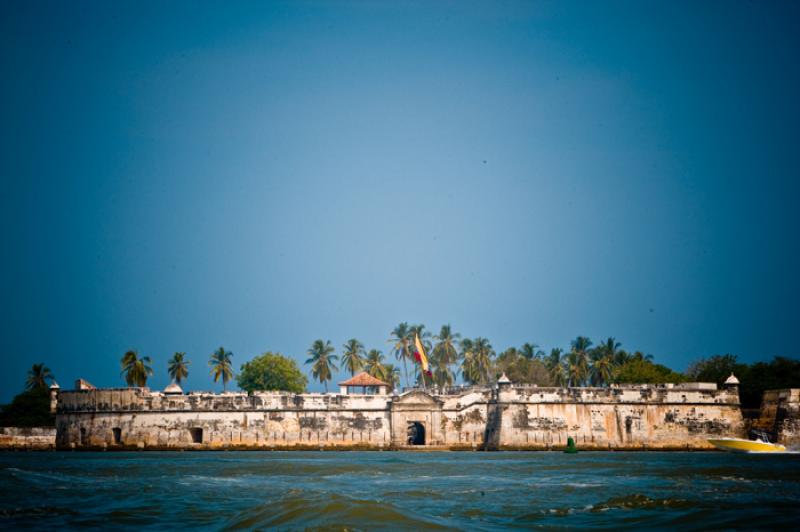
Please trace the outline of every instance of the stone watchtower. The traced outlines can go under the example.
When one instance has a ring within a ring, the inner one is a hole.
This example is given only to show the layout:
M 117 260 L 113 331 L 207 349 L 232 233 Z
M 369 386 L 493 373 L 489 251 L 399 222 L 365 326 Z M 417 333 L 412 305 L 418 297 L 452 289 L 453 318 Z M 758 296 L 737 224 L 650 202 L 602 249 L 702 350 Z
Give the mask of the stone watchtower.
M 726 380 L 723 385 L 724 389 L 732 393 L 736 393 L 737 399 L 739 396 L 739 386 L 740 382 L 736 376 L 732 373 Z
M 58 398 L 58 394 L 60 387 L 55 380 L 49 387 L 50 397 L 50 413 L 55 414 L 57 409 Z

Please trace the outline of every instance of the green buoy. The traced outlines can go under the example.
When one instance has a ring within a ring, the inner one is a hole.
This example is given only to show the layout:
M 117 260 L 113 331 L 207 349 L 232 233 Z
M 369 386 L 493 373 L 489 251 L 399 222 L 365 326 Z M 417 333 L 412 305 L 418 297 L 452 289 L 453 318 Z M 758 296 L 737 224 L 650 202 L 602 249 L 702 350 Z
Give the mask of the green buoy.
M 562 452 L 567 453 L 574 454 L 578 452 L 574 439 L 572 437 L 568 437 L 567 444 L 567 448 Z

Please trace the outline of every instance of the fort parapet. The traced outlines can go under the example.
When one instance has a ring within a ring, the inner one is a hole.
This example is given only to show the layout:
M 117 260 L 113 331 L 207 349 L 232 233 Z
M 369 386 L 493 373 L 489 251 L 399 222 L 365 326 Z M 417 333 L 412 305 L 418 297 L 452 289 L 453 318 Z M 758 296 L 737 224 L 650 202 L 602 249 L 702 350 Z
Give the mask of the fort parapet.
M 49 427 L 0 427 L 0 450 L 51 450 L 55 448 L 56 432 L 55 428 Z
M 708 449 L 707 437 L 745 436 L 737 386 L 720 389 L 714 384 L 612 386 L 608 388 L 561 388 L 518 386 L 503 381 L 493 388 L 454 389 L 441 394 L 416 389 L 396 395 L 289 393 L 282 392 L 213 394 L 209 393 L 167 394 L 142 388 L 58 390 L 56 405 L 57 448 L 114 448 L 185 449 L 254 448 L 266 449 L 341 448 L 403 448 L 412 446 L 455 449 L 546 449 L 563 446 L 570 435 L 583 449 Z

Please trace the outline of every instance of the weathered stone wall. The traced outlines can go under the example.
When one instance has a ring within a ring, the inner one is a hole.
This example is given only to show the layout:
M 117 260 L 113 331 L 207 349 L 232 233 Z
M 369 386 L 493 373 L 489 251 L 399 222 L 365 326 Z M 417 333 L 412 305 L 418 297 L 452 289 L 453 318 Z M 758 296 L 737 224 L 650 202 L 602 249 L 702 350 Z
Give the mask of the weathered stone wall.
M 759 418 L 753 424 L 753 428 L 764 430 L 776 436 L 777 442 L 789 446 L 800 446 L 800 389 L 770 390 L 763 393 L 761 409 Z
M 640 386 L 633 388 L 501 388 L 498 400 L 498 423 L 501 427 L 500 445 L 514 447 L 544 447 L 565 444 L 568 437 L 572 436 L 577 444 L 585 448 L 660 448 L 664 449 L 697 448 L 711 448 L 706 439 L 715 436 L 740 436 L 744 433 L 737 392 L 706 388 L 680 387 Z
M 55 448 L 56 430 L 54 427 L 0 427 L 0 449 L 5 450 L 49 450 Z
M 139 389 L 108 389 L 59 392 L 57 412 L 57 443 L 60 448 L 84 447 L 207 448 L 238 447 L 242 448 L 399 447 L 407 445 L 410 425 L 424 432 L 425 445 L 450 448 L 519 448 L 544 449 L 563 445 L 571 435 L 582 448 L 651 449 L 711 448 L 706 439 L 713 436 L 743 436 L 744 430 L 736 389 L 717 390 L 714 385 L 693 385 L 594 388 L 544 388 L 501 385 L 499 389 L 471 389 L 448 395 L 434 395 L 416 390 L 398 396 L 270 393 L 247 395 L 242 393 L 170 395 Z
M 58 429 L 57 444 L 60 448 L 71 447 L 206 448 L 243 447 L 275 448 L 290 447 L 358 446 L 379 447 L 391 445 L 387 396 L 369 395 L 262 393 L 251 395 L 241 393 L 170 395 L 138 389 L 103 389 L 60 392 L 55 425 Z

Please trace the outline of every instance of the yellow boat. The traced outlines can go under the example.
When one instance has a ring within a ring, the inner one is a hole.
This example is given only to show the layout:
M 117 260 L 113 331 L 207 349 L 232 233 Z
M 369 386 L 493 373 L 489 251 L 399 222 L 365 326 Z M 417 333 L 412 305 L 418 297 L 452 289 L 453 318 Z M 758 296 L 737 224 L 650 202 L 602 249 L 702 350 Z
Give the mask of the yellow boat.
M 781 452 L 785 452 L 786 448 L 783 445 L 770 443 L 766 436 L 761 436 L 754 440 L 749 440 L 737 438 L 730 438 L 708 439 L 709 443 L 722 450 L 727 451 L 745 453 L 758 453 Z

